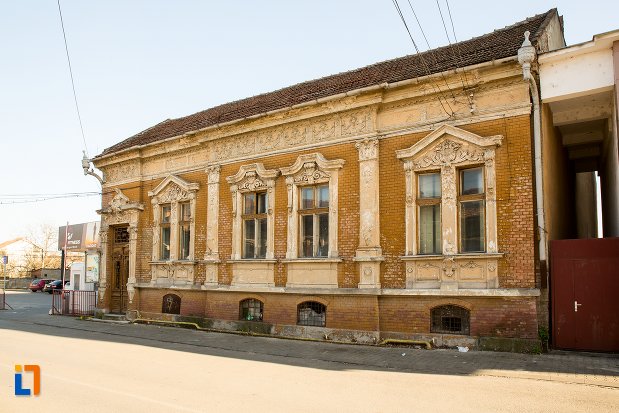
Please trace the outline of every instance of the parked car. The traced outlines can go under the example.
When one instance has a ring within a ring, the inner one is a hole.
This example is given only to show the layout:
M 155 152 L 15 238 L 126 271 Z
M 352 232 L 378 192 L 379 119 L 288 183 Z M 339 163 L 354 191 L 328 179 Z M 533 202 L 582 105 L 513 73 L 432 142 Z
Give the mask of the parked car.
M 40 291 L 44 289 L 45 285 L 54 280 L 44 279 L 34 279 L 31 283 L 28 288 L 33 292 L 35 292 Z
M 62 280 L 55 280 L 45 284 L 44 290 L 42 291 L 47 292 L 51 295 L 54 290 L 61 290 L 62 288 Z M 69 280 L 65 280 L 64 284 L 65 286 L 69 284 Z

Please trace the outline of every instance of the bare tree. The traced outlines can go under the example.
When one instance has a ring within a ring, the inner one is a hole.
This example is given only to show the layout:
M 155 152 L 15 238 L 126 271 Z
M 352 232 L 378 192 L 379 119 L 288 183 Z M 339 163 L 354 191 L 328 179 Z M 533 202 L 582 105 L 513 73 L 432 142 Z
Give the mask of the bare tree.
M 49 224 L 41 224 L 36 227 L 29 229 L 25 239 L 31 246 L 30 250 L 26 252 L 24 263 L 25 270 L 29 271 L 40 268 L 60 268 L 60 254 L 57 248 L 57 237 L 58 235 L 57 228 Z

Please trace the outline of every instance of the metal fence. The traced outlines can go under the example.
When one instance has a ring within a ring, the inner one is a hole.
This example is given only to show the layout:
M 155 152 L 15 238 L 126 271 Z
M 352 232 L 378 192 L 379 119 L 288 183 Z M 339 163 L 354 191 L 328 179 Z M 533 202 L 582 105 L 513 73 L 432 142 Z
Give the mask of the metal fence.
M 97 291 L 84 291 L 62 290 L 54 290 L 52 294 L 52 314 L 57 315 L 94 315 L 94 313 L 97 301 Z

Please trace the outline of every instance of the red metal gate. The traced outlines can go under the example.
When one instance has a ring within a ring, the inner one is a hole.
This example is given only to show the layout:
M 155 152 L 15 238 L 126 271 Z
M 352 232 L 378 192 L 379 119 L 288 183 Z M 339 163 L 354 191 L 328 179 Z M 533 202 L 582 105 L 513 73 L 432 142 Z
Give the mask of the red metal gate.
M 619 238 L 560 240 L 550 242 L 551 260 L 551 276 L 553 341 L 555 348 L 578 350 L 605 351 L 619 351 Z
M 56 315 L 60 314 L 65 315 L 94 315 L 94 313 L 97 301 L 97 291 L 84 291 L 62 290 L 53 290 L 52 299 L 52 314 Z

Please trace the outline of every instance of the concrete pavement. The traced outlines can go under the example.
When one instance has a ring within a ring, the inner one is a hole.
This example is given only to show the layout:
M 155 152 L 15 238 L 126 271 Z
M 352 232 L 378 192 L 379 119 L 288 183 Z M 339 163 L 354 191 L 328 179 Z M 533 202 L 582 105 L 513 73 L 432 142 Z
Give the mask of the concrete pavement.
M 37 362 L 42 366 L 44 386 L 64 388 L 69 380 L 80 381 L 69 386 L 84 389 L 79 398 L 71 398 L 68 402 L 95 400 L 118 403 L 122 411 L 141 411 L 141 403 L 153 411 L 208 411 L 237 410 L 240 405 L 254 406 L 256 411 L 305 411 L 316 402 L 325 411 L 410 411 L 422 406 L 441 411 L 611 411 L 619 409 L 619 357 L 563 353 L 537 355 L 485 352 L 460 353 L 453 350 L 429 350 L 321 343 L 205 332 L 160 326 L 108 324 L 46 314 L 52 297 L 25 293 L 11 295 L 10 301 L 16 310 L 0 312 L 0 400 L 8 399 L 12 412 L 32 403 L 12 396 L 12 365 L 21 360 L 23 364 Z M 60 361 L 53 358 L 60 348 L 65 354 Z M 103 411 L 93 404 L 86 411 Z M 96 384 L 84 384 L 86 378 L 92 378 Z M 124 382 L 131 383 L 128 388 L 117 387 Z M 179 383 L 185 383 L 188 389 L 179 389 Z M 49 395 L 43 391 L 40 401 Z

